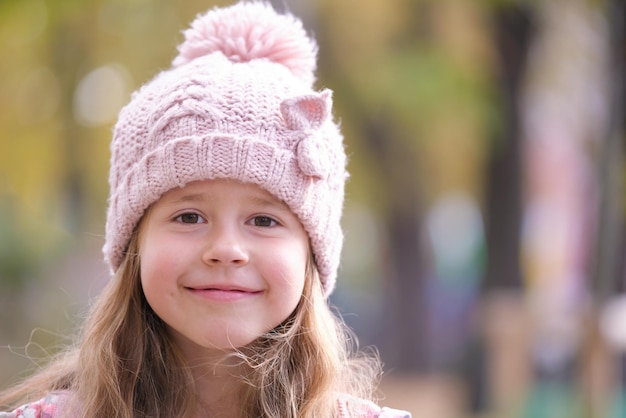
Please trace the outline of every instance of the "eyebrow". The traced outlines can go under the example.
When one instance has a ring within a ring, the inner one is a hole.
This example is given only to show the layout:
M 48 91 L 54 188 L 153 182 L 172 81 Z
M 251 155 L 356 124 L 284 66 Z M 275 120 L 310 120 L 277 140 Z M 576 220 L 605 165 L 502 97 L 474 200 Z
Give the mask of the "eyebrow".
M 280 199 L 276 198 L 271 198 L 263 196 L 254 196 L 250 198 L 251 203 L 263 207 L 277 207 L 283 209 L 289 209 L 288 205 Z
M 283 201 L 277 198 L 268 197 L 260 195 L 255 195 L 247 198 L 251 204 L 262 207 L 276 207 L 289 210 L 289 206 Z M 172 203 L 199 202 L 208 202 L 211 200 L 206 194 L 202 193 L 191 193 L 189 194 L 184 194 L 171 200 Z
M 207 201 L 209 200 L 206 196 L 205 194 L 199 193 L 196 193 L 192 194 L 185 194 L 181 196 L 175 198 L 171 200 L 172 203 L 193 202 Z

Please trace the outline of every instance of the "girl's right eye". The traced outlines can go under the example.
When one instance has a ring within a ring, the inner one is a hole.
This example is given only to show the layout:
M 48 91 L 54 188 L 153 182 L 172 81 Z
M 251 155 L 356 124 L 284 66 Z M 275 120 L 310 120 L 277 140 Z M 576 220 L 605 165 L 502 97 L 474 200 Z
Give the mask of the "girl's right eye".
M 196 213 L 191 212 L 189 213 L 184 213 L 180 215 L 178 215 L 175 219 L 176 221 L 187 224 L 195 224 L 203 222 L 204 220 L 201 216 Z

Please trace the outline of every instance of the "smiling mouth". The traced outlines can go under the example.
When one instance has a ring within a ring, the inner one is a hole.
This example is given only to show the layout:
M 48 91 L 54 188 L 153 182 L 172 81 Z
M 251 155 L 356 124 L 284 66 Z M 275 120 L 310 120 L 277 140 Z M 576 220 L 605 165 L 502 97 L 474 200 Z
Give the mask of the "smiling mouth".
M 217 287 L 205 287 L 207 288 L 199 287 L 186 287 L 186 289 L 193 291 L 215 291 L 230 292 L 253 293 L 257 293 L 258 291 L 250 289 L 240 288 Z
M 187 290 L 193 294 L 204 299 L 221 302 L 232 302 L 245 299 L 259 295 L 263 293 L 262 289 L 258 291 L 254 290 L 231 288 L 198 288 L 186 287 Z

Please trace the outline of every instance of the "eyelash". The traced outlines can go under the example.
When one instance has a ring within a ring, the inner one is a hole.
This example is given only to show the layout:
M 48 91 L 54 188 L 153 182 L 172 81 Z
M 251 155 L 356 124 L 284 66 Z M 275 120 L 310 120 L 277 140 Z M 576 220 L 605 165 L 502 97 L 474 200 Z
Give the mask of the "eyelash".
M 269 228 L 270 227 L 274 227 L 279 225 L 279 222 L 277 221 L 273 218 L 269 216 L 263 215 L 258 215 L 251 218 L 251 222 L 252 222 L 254 226 L 261 227 L 265 227 Z M 264 221 L 269 221 L 271 225 L 258 225 L 257 222 L 261 220 Z
M 265 215 L 256 215 L 251 218 L 249 222 L 253 225 L 257 227 L 275 227 L 281 224 L 275 219 L 269 216 Z M 201 223 L 205 222 L 204 218 L 200 215 L 196 213 L 192 212 L 186 212 L 188 213 L 183 213 L 175 217 L 175 221 L 185 224 L 194 224 Z M 190 216 L 194 217 L 194 221 L 190 222 L 186 222 L 185 218 Z M 269 221 L 270 225 L 259 225 L 257 222 L 267 223 Z
M 205 221 L 203 217 L 200 215 L 196 213 L 192 212 L 187 212 L 179 215 L 175 217 L 175 221 L 185 224 L 195 224 L 200 223 Z M 189 217 L 187 216 L 192 216 L 196 217 L 195 222 L 186 222 L 184 221 L 184 217 Z

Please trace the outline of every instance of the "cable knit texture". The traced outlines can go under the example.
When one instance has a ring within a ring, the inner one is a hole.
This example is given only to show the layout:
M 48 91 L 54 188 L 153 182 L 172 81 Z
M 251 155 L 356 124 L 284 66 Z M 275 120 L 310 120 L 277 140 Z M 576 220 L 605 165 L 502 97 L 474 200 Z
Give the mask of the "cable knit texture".
M 163 71 L 133 94 L 131 101 L 120 113 L 111 144 L 110 194 L 106 228 L 105 258 L 114 272 L 119 267 L 133 231 L 146 209 L 168 190 L 198 180 L 226 178 L 257 184 L 285 202 L 300 220 L 309 236 L 326 295 L 334 289 L 343 238 L 340 223 L 347 173 L 343 138 L 332 116 L 332 95 L 329 90 L 313 91 L 317 46 L 306 34 L 301 22 L 293 16 L 278 14 L 266 3 L 252 2 L 210 11 L 197 17 L 188 30 L 170 69 Z

